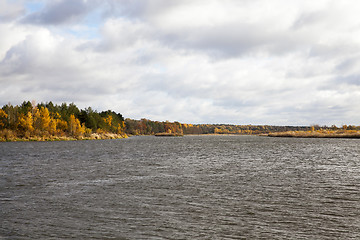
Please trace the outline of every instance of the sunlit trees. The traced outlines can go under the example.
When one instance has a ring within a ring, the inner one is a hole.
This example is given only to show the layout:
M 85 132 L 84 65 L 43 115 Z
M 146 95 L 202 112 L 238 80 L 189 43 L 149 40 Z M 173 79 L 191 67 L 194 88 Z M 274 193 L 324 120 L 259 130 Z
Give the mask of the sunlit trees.
M 40 110 L 37 108 L 36 107 L 33 111 L 33 116 L 34 128 L 39 131 L 40 131 L 41 127 L 41 123 Z
M 74 114 L 71 114 L 70 116 L 68 128 L 69 132 L 72 136 L 78 137 L 85 133 L 85 126 L 80 124 L 80 123 L 79 119 L 75 118 Z
M 84 110 L 79 110 L 77 106 L 73 103 L 68 105 L 64 103 L 60 105 L 56 105 L 51 102 L 47 103 L 41 103 L 36 105 L 34 101 L 24 101 L 20 106 L 14 106 L 9 103 L 0 109 L 0 131 L 5 131 L 0 133 L 0 139 L 3 139 L 2 136 L 7 136 L 23 138 L 31 138 L 48 139 L 54 137 L 71 137 L 80 138 L 85 136 L 90 137 L 92 133 L 100 132 L 103 133 L 112 133 L 121 135 L 125 134 L 125 124 L 122 115 L 109 110 L 100 113 L 93 111 L 90 107 Z
M 105 124 L 104 128 L 109 131 L 111 130 L 112 126 L 112 117 L 111 115 L 107 115 L 107 116 L 103 118 L 103 120 Z
M 98 126 L 103 129 L 109 132 L 114 133 L 123 134 L 122 129 L 124 129 L 124 120 L 121 114 L 117 113 L 113 111 L 107 110 L 109 111 L 104 111 L 99 114 L 101 116 L 101 120 L 98 122 Z
M 65 133 L 63 132 L 67 131 L 68 127 L 68 125 L 67 121 L 60 119 L 55 119 L 56 123 L 57 132 L 58 130 L 61 133 Z
M 57 131 L 57 120 L 55 119 L 51 119 L 50 123 L 49 124 L 49 128 L 48 130 L 50 134 L 55 135 Z
M 32 133 L 34 129 L 33 124 L 33 117 L 30 111 L 25 114 L 20 114 L 19 118 L 18 119 L 18 126 L 22 131 Z
M 41 107 L 39 112 L 40 116 L 40 130 L 44 131 L 48 131 L 50 130 L 49 127 L 50 123 L 52 119 L 51 120 L 50 115 L 48 109 L 45 107 Z
M 2 109 L 0 109 L 0 129 L 2 129 L 6 127 L 7 122 L 8 118 L 8 114 Z
M 125 126 L 125 125 L 124 121 L 121 121 L 121 122 L 117 124 L 116 131 L 117 134 L 124 134 Z

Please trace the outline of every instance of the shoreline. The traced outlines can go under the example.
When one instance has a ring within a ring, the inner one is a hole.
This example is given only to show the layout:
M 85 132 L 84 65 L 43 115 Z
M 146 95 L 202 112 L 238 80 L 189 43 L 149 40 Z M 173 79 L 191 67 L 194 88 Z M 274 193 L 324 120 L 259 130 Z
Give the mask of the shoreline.
M 257 136 L 264 137 L 287 138 L 340 138 L 355 139 L 360 138 L 360 131 L 343 131 L 327 133 L 321 132 L 289 131 L 287 132 L 279 132 L 256 134 L 197 134 L 176 134 L 162 133 L 147 135 L 139 135 L 142 136 L 171 137 L 194 136 Z M 0 142 L 28 142 L 32 141 L 34 142 L 57 141 L 70 141 L 93 140 L 122 139 L 128 138 L 134 136 L 139 136 L 137 135 L 118 134 L 110 133 L 93 133 L 89 136 L 52 136 L 54 135 L 46 136 L 41 136 L 19 137 L 12 136 L 7 138 L 0 138 Z
M 324 132 L 316 132 L 318 131 L 312 132 L 300 132 L 302 131 L 296 132 L 290 131 L 288 132 L 282 132 L 270 133 L 266 135 L 269 137 L 279 137 L 300 138 L 354 138 L 352 139 L 360 138 L 360 131 L 344 131 Z
M 154 134 L 154 136 L 159 137 L 180 137 L 184 136 L 184 134 L 176 133 L 158 133 Z
M 37 142 L 56 141 L 71 141 L 92 140 L 96 140 L 117 139 L 123 139 L 128 138 L 128 135 L 115 134 L 111 133 L 104 133 L 100 134 L 96 133 L 93 133 L 89 136 L 77 136 L 79 137 L 71 136 L 56 136 L 52 135 L 48 136 L 38 136 L 22 137 L 18 137 L 0 138 L 0 142 Z

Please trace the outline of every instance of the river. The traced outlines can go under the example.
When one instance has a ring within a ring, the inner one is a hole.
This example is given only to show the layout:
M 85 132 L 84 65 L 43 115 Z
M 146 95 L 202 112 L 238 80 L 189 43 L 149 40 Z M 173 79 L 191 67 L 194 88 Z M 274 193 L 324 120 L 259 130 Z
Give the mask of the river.
M 253 136 L 197 136 L 169 137 L 139 136 L 126 139 L 110 140 L 45 142 L 0 142 L 0 239 L 212 239 L 360 239 L 360 139 L 315 139 L 273 138 Z

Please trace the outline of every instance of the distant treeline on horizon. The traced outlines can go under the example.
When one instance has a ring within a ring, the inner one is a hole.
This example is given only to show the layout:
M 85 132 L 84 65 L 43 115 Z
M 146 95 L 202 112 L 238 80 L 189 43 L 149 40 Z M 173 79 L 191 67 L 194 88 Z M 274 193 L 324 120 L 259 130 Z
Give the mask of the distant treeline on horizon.
M 111 133 L 121 135 L 152 135 L 158 133 L 199 134 L 242 134 L 246 135 L 257 134 L 265 134 L 273 132 L 296 131 L 307 131 L 316 128 L 338 128 L 335 126 L 329 127 L 311 126 L 280 126 L 258 125 L 242 125 L 220 124 L 189 124 L 176 122 L 162 121 L 154 121 L 146 119 L 136 120 L 122 117 L 122 114 L 110 110 L 98 112 L 89 107 L 84 109 L 79 109 L 74 103 L 57 105 L 51 102 L 35 104 L 35 102 L 25 101 L 20 105 L 14 105 L 8 104 L 3 106 L 0 110 L 0 137 L 7 139 L 9 133 L 12 137 L 25 138 L 30 138 L 34 136 L 71 136 L 76 138 L 87 137 L 95 133 L 101 134 L 106 133 Z M 346 128 L 357 128 L 354 126 L 346 126 Z

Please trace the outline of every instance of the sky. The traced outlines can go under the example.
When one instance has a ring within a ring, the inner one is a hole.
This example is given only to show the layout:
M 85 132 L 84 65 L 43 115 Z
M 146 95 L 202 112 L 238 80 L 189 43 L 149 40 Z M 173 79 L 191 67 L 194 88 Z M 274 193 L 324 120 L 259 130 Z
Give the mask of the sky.
M 91 107 L 98 111 L 111 110 L 121 113 L 125 118 L 178 121 L 184 123 L 207 123 L 269 125 L 360 125 L 360 2 L 356 0 L 337 1 L 330 0 L 143 0 L 0 0 L 0 105 L 12 104 L 16 105 L 26 101 L 62 103 L 74 103 L 80 108 Z

